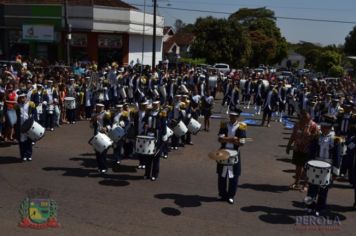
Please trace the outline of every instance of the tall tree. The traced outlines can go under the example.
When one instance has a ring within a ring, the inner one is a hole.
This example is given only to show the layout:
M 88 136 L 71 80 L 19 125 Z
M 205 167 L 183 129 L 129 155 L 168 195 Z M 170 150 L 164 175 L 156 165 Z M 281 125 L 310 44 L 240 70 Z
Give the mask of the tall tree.
M 347 55 L 352 56 L 356 56 L 356 26 L 355 26 L 352 31 L 351 30 L 345 39 L 344 50 L 344 51 Z
M 182 31 L 186 26 L 186 25 L 181 19 L 177 19 L 174 24 L 174 26 L 176 33 L 178 33 Z
M 273 11 L 265 8 L 259 8 L 253 9 L 243 8 L 238 11 L 232 14 L 228 19 L 230 21 L 241 24 L 244 30 L 248 36 L 251 42 L 252 56 L 250 62 L 250 66 L 257 66 L 260 64 L 274 64 L 282 60 L 287 54 L 288 45 L 286 39 L 281 36 L 280 30 L 277 26 L 275 21 L 276 19 Z

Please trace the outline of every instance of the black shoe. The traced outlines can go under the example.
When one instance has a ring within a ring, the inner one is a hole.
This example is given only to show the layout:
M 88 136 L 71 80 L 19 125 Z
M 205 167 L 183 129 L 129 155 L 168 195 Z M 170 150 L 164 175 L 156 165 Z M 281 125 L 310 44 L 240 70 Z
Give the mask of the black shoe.
M 228 199 L 225 197 L 219 196 L 217 197 L 218 201 L 226 201 Z
M 353 206 L 353 210 L 356 211 L 356 202 Z

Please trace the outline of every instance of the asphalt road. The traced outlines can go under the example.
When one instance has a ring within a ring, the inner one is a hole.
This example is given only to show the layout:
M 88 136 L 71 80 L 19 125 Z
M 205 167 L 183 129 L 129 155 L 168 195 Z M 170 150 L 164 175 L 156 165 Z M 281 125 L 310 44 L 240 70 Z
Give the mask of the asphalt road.
M 201 132 L 193 138 L 194 145 L 171 152 L 167 160 L 161 160 L 161 170 L 159 179 L 155 182 L 142 179 L 143 171 L 135 169 L 137 160 L 124 160 L 120 168 L 111 168 L 107 175 L 101 177 L 97 171 L 94 153 L 88 143 L 93 133 L 86 121 L 64 126 L 54 132 L 47 132 L 45 138 L 37 143 L 34 148 L 33 162 L 19 163 L 18 146 L 0 147 L 0 235 L 305 235 L 324 235 L 328 234 L 353 235 L 355 231 L 356 213 L 351 210 L 353 202 L 353 192 L 347 183 L 338 183 L 330 190 L 328 202 L 330 206 L 329 220 L 341 222 L 330 227 L 322 226 L 318 228 L 297 223 L 304 214 L 302 200 L 306 194 L 295 191 L 289 191 L 288 186 L 293 182 L 294 166 L 290 163 L 291 157 L 285 154 L 285 148 L 290 132 L 279 123 L 273 122 L 271 128 L 248 126 L 248 137 L 254 139 L 242 148 L 242 171 L 235 205 L 217 201 L 217 187 L 216 164 L 207 157 L 208 152 L 218 150 L 217 135 L 220 119 L 212 119 L 210 132 Z M 58 218 L 61 228 L 45 230 L 22 229 L 17 226 L 20 221 L 19 208 L 28 190 L 40 188 L 50 191 L 50 198 L 58 203 Z M 216 113 L 221 110 L 217 104 Z

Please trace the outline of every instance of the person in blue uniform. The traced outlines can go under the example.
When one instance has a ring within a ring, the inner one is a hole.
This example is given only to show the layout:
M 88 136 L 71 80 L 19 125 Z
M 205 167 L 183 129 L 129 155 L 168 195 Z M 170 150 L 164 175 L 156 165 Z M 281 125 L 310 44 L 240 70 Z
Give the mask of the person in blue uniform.
M 106 112 L 104 109 L 104 104 L 97 103 L 96 105 L 95 112 L 92 117 L 91 122 L 91 124 L 94 129 L 94 135 L 96 135 L 100 132 L 105 133 L 107 133 L 111 124 L 111 117 L 110 112 Z M 108 169 L 107 166 L 107 150 L 101 153 L 95 151 L 98 167 L 100 173 L 106 173 Z
M 153 155 L 145 155 L 145 173 L 144 178 L 146 179 L 150 178 L 154 182 L 158 177 L 159 172 L 160 158 L 161 154 L 163 145 L 163 137 L 166 133 L 167 127 L 167 123 L 165 111 L 161 111 L 160 106 L 160 101 L 155 101 L 152 106 L 152 110 L 144 117 L 145 131 L 146 135 L 156 138 L 156 153 Z
M 320 136 L 313 141 L 310 146 L 310 154 L 309 158 L 312 160 L 318 160 L 327 162 L 332 165 L 332 172 L 333 176 L 337 176 L 340 172 L 341 152 L 340 138 L 335 137 L 331 132 L 333 125 L 337 118 L 328 115 L 324 115 L 323 119 L 324 121 L 320 123 L 321 127 L 321 132 Z M 327 202 L 328 192 L 331 185 L 322 186 L 310 183 L 309 186 L 307 195 L 304 200 L 307 206 L 308 213 L 317 216 L 321 215 L 326 208 Z M 330 181 L 332 182 L 332 178 Z
M 349 180 L 350 184 L 353 186 L 354 192 L 354 201 L 353 208 L 356 212 L 356 125 L 354 125 L 350 127 L 349 134 L 348 138 L 346 139 L 347 151 L 347 164 Z
M 34 119 L 36 116 L 36 104 L 31 101 L 26 101 L 27 94 L 23 93 L 18 96 L 18 103 L 15 108 L 18 119 L 17 120 L 17 126 L 16 132 L 19 143 L 20 154 L 22 161 L 32 161 L 32 140 L 29 139 L 25 133 L 21 133 L 21 130 L 24 123 L 29 119 Z
M 229 122 L 222 122 L 219 132 L 219 136 L 218 140 L 221 144 L 221 149 L 229 149 L 237 151 L 237 157 L 228 164 L 225 164 L 217 162 L 218 186 L 219 195 L 219 199 L 223 201 L 227 201 L 231 204 L 234 204 L 234 198 L 236 194 L 237 190 L 238 183 L 238 179 L 241 173 L 241 160 L 240 147 L 245 144 L 247 125 L 244 123 L 238 121 L 238 117 L 242 111 L 236 108 L 229 111 Z

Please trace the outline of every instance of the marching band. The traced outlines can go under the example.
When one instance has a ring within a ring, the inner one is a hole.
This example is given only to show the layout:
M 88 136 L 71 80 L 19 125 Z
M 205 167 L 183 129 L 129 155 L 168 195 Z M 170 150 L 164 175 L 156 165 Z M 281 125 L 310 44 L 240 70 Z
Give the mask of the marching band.
M 317 82 L 303 78 L 296 81 L 279 80 L 271 75 L 263 75 L 259 73 L 235 71 L 227 75 L 200 69 L 189 69 L 185 71 L 151 70 L 147 68 L 119 68 L 117 62 L 100 70 L 95 66 L 89 67 L 80 75 L 67 71 L 62 75 L 58 74 L 46 77 L 42 74 L 30 75 L 21 78 L 20 85 L 17 90 L 18 94 L 14 96 L 12 83 L 8 84 L 5 93 L 5 104 L 8 121 L 16 124 L 22 161 L 32 160 L 32 144 L 44 136 L 44 127 L 49 131 L 54 131 L 55 126 L 67 123 L 74 124 L 78 120 L 85 119 L 89 121 L 94 131 L 89 143 L 94 148 L 99 172 L 103 174 L 108 171 L 107 164 L 108 150 L 113 147 L 113 161 L 118 166 L 126 158 L 138 158 L 138 169 L 144 169 L 144 178 L 154 181 L 159 177 L 160 158 L 168 158 L 169 151 L 193 144 L 192 137 L 202 130 L 209 131 L 214 100 L 217 92 L 222 92 L 223 96 L 222 106 L 227 105 L 229 121 L 221 124 L 218 141 L 221 145 L 221 151 L 209 154 L 210 158 L 217 161 L 218 189 L 220 199 L 233 204 L 237 189 L 238 178 L 241 173 L 241 158 L 240 149 L 245 144 L 247 124 L 237 121 L 241 111 L 238 107 L 247 109 L 254 105 L 254 114 L 259 115 L 263 113 L 261 127 L 266 124 L 269 128 L 274 113 L 277 121 L 282 122 L 286 114 L 290 115 L 307 113 L 312 121 L 321 126 L 321 133 L 318 128 L 309 148 L 303 148 L 303 163 L 299 166 L 300 172 L 298 178 L 302 178 L 302 170 L 305 169 L 309 183 L 306 201 L 312 214 L 318 214 L 325 208 L 328 190 L 331 185 L 333 177 L 344 178 L 348 175 L 350 183 L 354 186 L 356 195 L 355 142 L 356 119 L 354 99 L 354 84 L 345 82 L 347 88 L 341 95 L 334 85 L 326 83 L 322 80 Z M 307 171 L 323 170 L 328 175 L 313 175 Z M 203 127 L 198 121 L 200 116 L 204 117 Z M 12 108 L 17 115 L 14 120 Z M 288 146 L 288 154 L 291 147 L 292 141 Z

